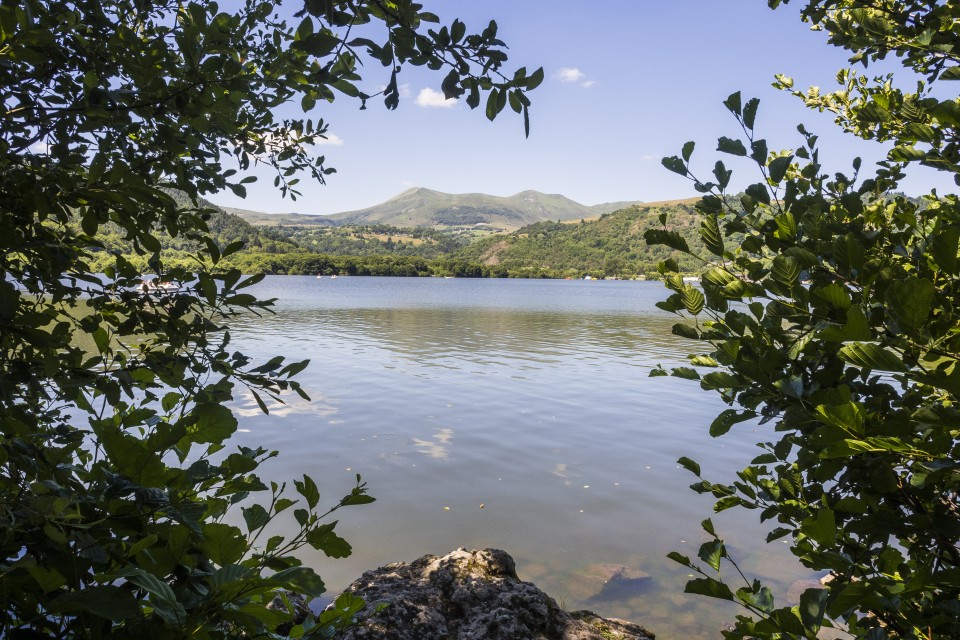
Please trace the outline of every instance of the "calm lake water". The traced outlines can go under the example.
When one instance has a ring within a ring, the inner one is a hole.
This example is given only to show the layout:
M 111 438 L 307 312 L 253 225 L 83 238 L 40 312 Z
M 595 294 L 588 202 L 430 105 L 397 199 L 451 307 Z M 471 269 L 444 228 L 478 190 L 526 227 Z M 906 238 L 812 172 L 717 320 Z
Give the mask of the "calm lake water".
M 278 449 L 281 455 L 265 466 L 264 477 L 282 482 L 307 473 L 317 480 L 324 504 L 335 504 L 360 472 L 378 502 L 338 512 L 338 532 L 353 545 L 354 555 L 341 561 L 308 555 L 334 595 L 368 568 L 463 548 L 502 547 L 515 557 L 521 579 L 532 581 L 569 609 L 583 608 L 640 623 L 664 638 L 720 638 L 718 629 L 739 610 L 703 597 L 682 594 L 688 572 L 664 557 L 672 549 L 694 558 L 703 536 L 698 523 L 712 514 L 712 502 L 687 488 L 696 478 L 675 463 L 684 454 L 700 462 L 707 478 L 727 481 L 757 453 L 756 442 L 773 438 L 761 428 L 741 424 L 721 440 L 709 438 L 707 427 L 724 405 L 693 382 L 647 375 L 656 364 L 679 365 L 695 346 L 669 332 L 675 318 L 654 308 L 666 290 L 656 282 L 554 281 L 274 276 L 254 288 L 259 297 L 277 297 L 276 316 L 236 318 L 231 324 L 236 348 L 263 360 L 278 354 L 313 362 L 299 378 L 314 402 L 295 400 L 263 417 L 250 397 L 237 400 L 242 425 L 236 443 Z M 737 510 L 713 518 L 747 575 L 765 580 L 782 595 L 793 580 L 810 577 L 779 542 L 767 545 L 755 513 Z M 622 565 L 628 580 L 604 584 L 605 576 Z

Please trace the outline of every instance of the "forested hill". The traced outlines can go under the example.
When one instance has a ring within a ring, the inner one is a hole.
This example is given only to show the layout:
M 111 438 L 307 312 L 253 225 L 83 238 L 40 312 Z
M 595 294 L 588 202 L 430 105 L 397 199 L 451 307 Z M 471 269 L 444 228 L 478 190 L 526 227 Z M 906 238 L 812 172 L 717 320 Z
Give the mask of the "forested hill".
M 498 266 L 515 273 L 527 270 L 532 274 L 546 271 L 575 278 L 585 273 L 597 276 L 628 277 L 655 273 L 658 261 L 675 256 L 684 270 L 696 270 L 699 265 L 662 246 L 649 247 L 642 236 L 648 228 L 661 228 L 659 214 L 667 214 L 667 227 L 681 234 L 695 252 L 705 254 L 699 235 L 699 218 L 693 208 L 696 198 L 691 199 L 634 205 L 589 221 L 567 223 L 543 222 L 527 226 L 509 234 L 488 236 L 461 250 L 458 257 L 466 261 L 477 262 L 490 267 Z
M 209 217 L 206 221 L 212 237 L 220 248 L 238 241 L 244 242 L 244 253 L 259 253 L 282 254 L 302 250 L 287 238 L 271 230 L 254 226 L 238 216 L 227 212 L 201 197 L 199 207 L 210 210 Z M 97 238 L 105 245 L 103 250 L 92 249 L 95 256 L 92 266 L 94 270 L 103 270 L 112 260 L 110 253 L 119 251 L 135 264 L 141 264 L 145 269 L 146 257 L 136 255 L 130 242 L 125 239 L 125 232 L 117 225 L 111 223 L 101 226 Z M 189 264 L 191 260 L 190 256 L 198 247 L 197 243 L 182 237 L 172 237 L 165 233 L 156 234 L 163 249 L 164 260 L 169 264 L 178 263 Z M 171 191 L 171 196 L 183 207 L 193 206 L 185 194 Z

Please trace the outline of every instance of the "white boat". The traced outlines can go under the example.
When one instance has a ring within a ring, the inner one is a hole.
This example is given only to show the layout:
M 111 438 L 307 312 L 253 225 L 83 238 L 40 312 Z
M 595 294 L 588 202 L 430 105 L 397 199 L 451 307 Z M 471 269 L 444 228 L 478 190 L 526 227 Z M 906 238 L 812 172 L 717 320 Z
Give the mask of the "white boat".
M 179 283 L 170 281 L 158 281 L 158 279 L 142 279 L 142 288 L 147 294 L 162 293 L 174 293 L 180 290 L 181 286 Z

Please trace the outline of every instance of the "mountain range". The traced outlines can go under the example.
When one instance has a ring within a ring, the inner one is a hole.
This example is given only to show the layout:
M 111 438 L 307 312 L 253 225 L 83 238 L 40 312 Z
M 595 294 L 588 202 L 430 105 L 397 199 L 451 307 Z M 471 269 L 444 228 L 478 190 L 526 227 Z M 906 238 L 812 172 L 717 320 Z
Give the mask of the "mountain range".
M 285 214 L 268 214 L 241 209 L 225 208 L 227 212 L 237 215 L 252 224 L 264 226 L 272 225 L 299 226 L 321 225 L 328 226 L 385 224 L 397 227 L 425 227 L 438 228 L 487 226 L 492 229 L 509 231 L 542 221 L 566 221 L 594 218 L 641 202 L 639 201 L 612 202 L 590 206 L 579 203 L 559 194 L 546 194 L 531 190 L 504 197 L 477 193 L 461 194 L 450 194 L 424 188 L 412 188 L 380 204 L 363 209 L 327 215 Z

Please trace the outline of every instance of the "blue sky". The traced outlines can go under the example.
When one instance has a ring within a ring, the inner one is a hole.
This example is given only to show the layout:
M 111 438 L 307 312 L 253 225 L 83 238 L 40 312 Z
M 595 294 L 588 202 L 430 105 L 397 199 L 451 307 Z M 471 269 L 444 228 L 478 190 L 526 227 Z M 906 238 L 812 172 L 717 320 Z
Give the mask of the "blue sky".
M 505 196 L 527 189 L 562 194 L 585 204 L 624 200 L 653 201 L 696 196 L 688 181 L 663 169 L 660 157 L 678 154 L 685 140 L 697 141 L 694 163 L 706 176 L 718 157 L 715 138 L 739 134 L 737 124 L 720 103 L 733 91 L 762 99 L 756 127 L 772 148 L 790 148 L 800 143 L 795 124 L 802 123 L 821 136 L 821 158 L 829 170 L 846 170 L 853 156 L 862 155 L 865 166 L 884 157 L 884 147 L 842 135 L 829 116 L 806 110 L 798 99 L 770 87 L 776 72 L 793 76 L 799 89 L 812 85 L 830 89 L 847 56 L 799 20 L 799 2 L 771 12 L 762 0 L 421 0 L 446 23 L 459 16 L 471 30 L 480 30 L 491 17 L 499 23 L 501 38 L 510 46 L 510 68 L 544 66 L 546 80 L 532 95 L 531 136 L 524 140 L 521 120 L 508 109 L 493 124 L 461 102 L 452 106 L 432 106 L 428 89 L 438 91 L 442 75 L 408 67 L 400 76 L 405 95 L 397 111 L 387 112 L 378 101 L 364 111 L 346 98 L 318 107 L 309 116 L 328 121 L 333 143 L 316 148 L 337 171 L 324 186 L 301 181 L 303 196 L 295 202 L 279 197 L 268 174 L 250 186 L 245 201 L 225 193 L 211 198 L 218 204 L 269 212 L 332 213 L 372 206 L 414 186 L 454 193 L 479 192 Z M 950 181 L 930 170 L 921 170 L 904 181 L 903 189 L 912 193 L 949 188 Z M 366 67 L 366 86 L 372 91 L 386 82 L 386 73 L 378 64 Z M 760 179 L 746 163 L 733 175 L 735 188 Z

